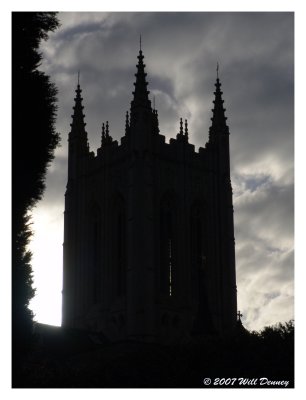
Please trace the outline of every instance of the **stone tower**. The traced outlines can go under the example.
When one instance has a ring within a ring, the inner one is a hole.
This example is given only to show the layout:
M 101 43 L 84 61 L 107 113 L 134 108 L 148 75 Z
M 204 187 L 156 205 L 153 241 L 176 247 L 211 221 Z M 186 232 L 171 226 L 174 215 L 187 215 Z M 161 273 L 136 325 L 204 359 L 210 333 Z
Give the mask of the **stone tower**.
M 180 119 L 178 134 L 167 143 L 159 131 L 158 112 L 152 107 L 147 86 L 143 51 L 139 50 L 135 87 L 130 112 L 126 114 L 125 134 L 119 143 L 112 139 L 108 122 L 102 125 L 101 145 L 96 154 L 90 152 L 85 127 L 80 84 L 76 90 L 75 105 L 69 137 L 68 180 L 65 198 L 63 300 L 63 326 L 101 332 L 112 340 L 124 339 L 167 342 L 187 339 L 192 335 L 207 334 L 225 334 L 235 329 L 237 308 L 236 299 L 235 253 L 232 194 L 230 175 L 229 132 L 224 112 L 220 80 L 217 75 L 212 122 L 209 133 L 209 140 L 205 147 L 196 152 L 188 137 L 188 123 Z

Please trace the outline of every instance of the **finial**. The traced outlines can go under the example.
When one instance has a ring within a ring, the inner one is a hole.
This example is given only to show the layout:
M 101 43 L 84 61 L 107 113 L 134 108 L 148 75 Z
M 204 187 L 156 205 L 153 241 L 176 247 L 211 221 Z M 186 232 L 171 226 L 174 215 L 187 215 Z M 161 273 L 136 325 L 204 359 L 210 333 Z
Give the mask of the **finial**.
M 109 124 L 107 120 L 106 123 L 106 136 L 109 137 Z
M 187 119 L 185 119 L 185 136 L 188 137 L 188 126 Z
M 141 33 L 140 36 L 140 51 L 142 51 L 141 45 L 142 45 Z
M 239 311 L 237 312 L 238 320 L 239 321 L 241 321 L 241 317 L 244 315 Z
M 78 85 L 79 87 L 79 82 L 80 74 L 80 70 L 78 70 Z
M 102 125 L 102 139 L 101 141 L 102 147 L 105 143 L 105 126 L 103 122 Z
M 217 69 L 216 67 L 217 75 L 217 79 L 219 79 L 219 64 L 217 61 Z
M 183 120 L 184 119 L 180 118 L 180 134 L 183 135 Z
M 153 96 L 153 108 L 155 111 L 155 96 Z

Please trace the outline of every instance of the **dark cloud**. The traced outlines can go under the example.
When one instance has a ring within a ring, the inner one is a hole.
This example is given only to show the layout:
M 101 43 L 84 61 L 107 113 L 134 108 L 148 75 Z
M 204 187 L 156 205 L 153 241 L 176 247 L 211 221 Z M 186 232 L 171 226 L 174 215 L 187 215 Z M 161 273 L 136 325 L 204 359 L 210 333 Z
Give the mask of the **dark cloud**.
M 60 13 L 62 25 L 42 47 L 45 57 L 42 68 L 51 75 L 59 90 L 58 130 L 62 137 L 62 146 L 57 152 L 57 156 L 49 171 L 45 197 L 38 208 L 48 210 L 57 208 L 57 217 L 62 220 L 67 169 L 67 139 L 70 126 L 77 71 L 81 69 L 81 81 L 90 146 L 93 151 L 100 145 L 101 122 L 109 120 L 112 135 L 118 140 L 124 133 L 125 112 L 130 106 L 136 69 L 139 36 L 141 32 L 151 99 L 155 96 L 160 118 L 160 132 L 170 139 L 178 132 L 179 117 L 189 118 L 190 139 L 197 147 L 204 146 L 208 138 L 217 60 L 220 64 L 220 74 L 230 130 L 232 177 L 234 192 L 237 275 L 239 308 L 243 310 L 246 325 L 252 329 L 293 317 L 293 166 L 294 70 L 293 13 Z

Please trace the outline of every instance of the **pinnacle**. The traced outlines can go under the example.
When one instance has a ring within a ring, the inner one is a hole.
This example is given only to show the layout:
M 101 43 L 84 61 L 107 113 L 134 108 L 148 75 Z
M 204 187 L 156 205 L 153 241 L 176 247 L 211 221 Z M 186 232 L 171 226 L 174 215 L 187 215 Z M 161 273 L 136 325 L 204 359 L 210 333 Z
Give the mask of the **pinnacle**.
M 216 89 L 214 93 L 215 97 L 214 102 L 213 100 L 214 108 L 212 109 L 213 115 L 212 119 L 211 117 L 212 124 L 210 128 L 210 133 L 229 133 L 227 124 L 226 123 L 227 118 L 225 117 L 225 113 L 226 109 L 223 106 L 224 101 L 222 98 L 223 91 L 222 93 L 221 88 L 221 84 L 218 75 L 216 81 L 215 85 Z
M 78 83 L 76 91 L 75 89 L 76 95 L 75 99 L 74 97 L 75 104 L 73 108 L 74 111 L 72 117 L 72 121 L 73 119 L 71 126 L 73 131 L 79 133 L 83 132 L 86 133 L 85 130 L 86 123 L 84 121 L 85 114 L 84 116 L 83 111 L 84 108 L 82 104 L 83 99 L 81 96 L 82 90 L 81 90 L 79 82 Z
M 146 89 L 148 84 L 146 80 L 145 65 L 143 62 L 144 57 L 143 54 L 142 50 L 140 48 L 138 57 L 138 64 L 136 65 L 137 69 L 137 73 L 135 74 L 136 80 L 135 84 L 134 82 L 135 89 L 133 93 L 134 97 L 131 104 L 131 108 L 133 108 L 137 106 L 141 106 L 147 108 L 151 108 L 151 103 L 148 96 L 150 92 Z
M 77 144 L 78 151 L 85 154 L 89 151 L 89 147 L 87 137 L 87 133 L 85 129 L 86 124 L 84 121 L 85 116 L 83 113 L 84 108 L 82 104 L 83 99 L 81 96 L 82 91 L 78 80 L 77 87 L 75 91 L 77 96 L 74 98 L 75 104 L 73 108 L 72 123 L 70 124 L 71 128 L 69 135 L 69 140 L 75 141 Z

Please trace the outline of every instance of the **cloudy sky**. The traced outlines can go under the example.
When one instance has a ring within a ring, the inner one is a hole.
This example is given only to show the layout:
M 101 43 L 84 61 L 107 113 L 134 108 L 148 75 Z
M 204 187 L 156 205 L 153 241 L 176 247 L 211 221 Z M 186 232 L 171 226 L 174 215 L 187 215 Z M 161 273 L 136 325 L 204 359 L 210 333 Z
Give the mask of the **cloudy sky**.
M 55 160 L 49 168 L 45 196 L 33 212 L 35 236 L 31 245 L 37 295 L 31 304 L 38 321 L 60 325 L 61 315 L 62 258 L 64 196 L 67 177 L 67 141 L 77 80 L 77 71 L 80 69 L 87 127 L 91 150 L 95 151 L 100 144 L 101 124 L 108 119 L 112 136 L 118 140 L 124 133 L 125 112 L 130 108 L 139 46 L 139 35 L 141 34 L 151 99 L 155 96 L 159 117 L 161 133 L 169 139 L 178 133 L 180 117 L 189 119 L 190 141 L 198 147 L 204 146 L 208 139 L 217 61 L 220 66 L 220 73 L 230 134 L 232 179 L 234 195 L 238 308 L 242 311 L 244 325 L 250 329 L 260 329 L 264 326 L 293 318 L 293 206 L 294 162 L 293 158 L 294 86 L 294 18 L 292 13 L 93 13 L 60 13 L 59 18 L 62 25 L 42 46 L 44 60 L 41 69 L 51 76 L 59 91 L 57 130 L 62 135 L 61 147 L 57 149 Z

